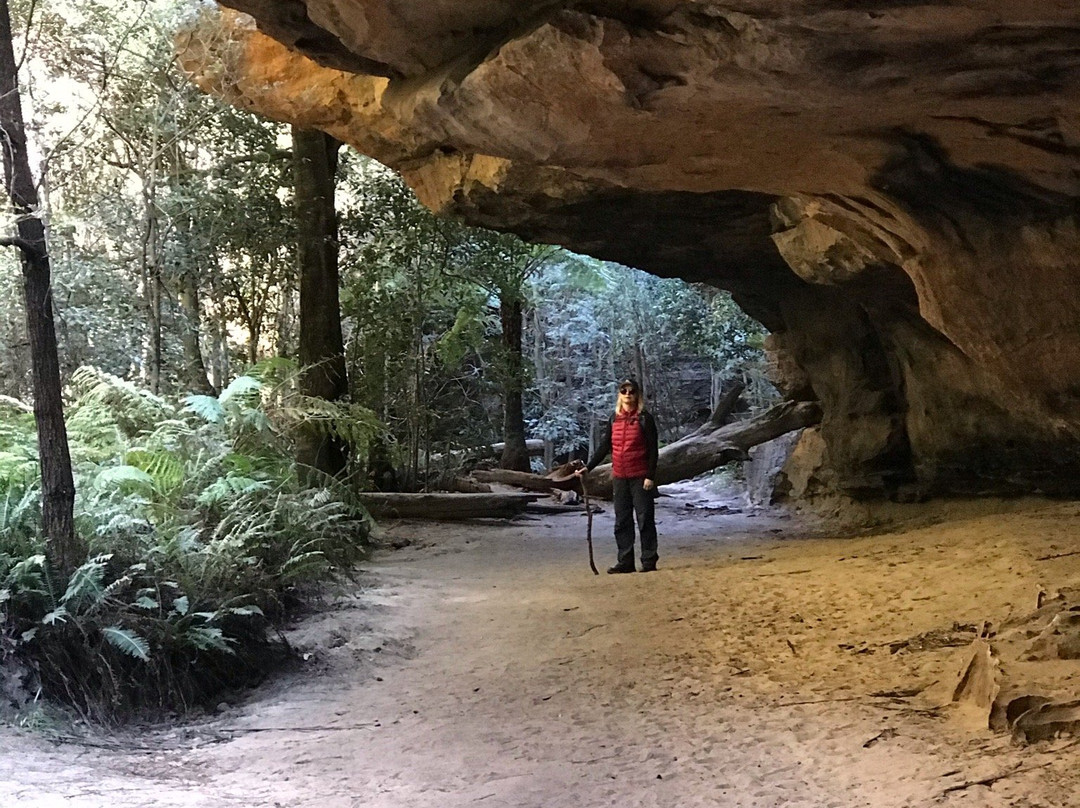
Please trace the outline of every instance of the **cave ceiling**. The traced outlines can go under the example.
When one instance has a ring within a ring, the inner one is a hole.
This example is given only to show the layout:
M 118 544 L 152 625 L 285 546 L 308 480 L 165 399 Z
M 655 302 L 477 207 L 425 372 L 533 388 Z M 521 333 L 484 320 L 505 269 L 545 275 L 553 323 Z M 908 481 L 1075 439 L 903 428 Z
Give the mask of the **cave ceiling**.
M 1028 491 L 1080 492 L 1080 103 L 1080 7 L 1064 0 L 839 1 L 835 0 L 531 2 L 500 0 L 227 0 L 231 9 L 206 15 L 179 37 L 181 60 L 200 87 L 270 118 L 323 130 L 401 172 L 423 202 L 440 213 L 647 270 L 724 287 L 771 331 L 770 348 L 801 371 L 789 390 L 823 402 L 821 484 L 853 493 Z

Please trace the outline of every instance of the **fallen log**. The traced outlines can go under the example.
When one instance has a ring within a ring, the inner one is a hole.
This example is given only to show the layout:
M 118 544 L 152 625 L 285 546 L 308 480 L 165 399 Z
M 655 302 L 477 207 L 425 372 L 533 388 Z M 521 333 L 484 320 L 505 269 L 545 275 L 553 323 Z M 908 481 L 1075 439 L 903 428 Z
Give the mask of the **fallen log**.
M 691 478 L 731 462 L 749 459 L 748 449 L 792 431 L 821 422 L 821 408 L 816 402 L 783 402 L 757 417 L 727 424 L 708 431 L 707 426 L 659 450 L 656 483 L 661 485 Z M 557 470 L 547 477 L 521 472 L 492 470 L 473 472 L 472 476 L 483 482 L 500 482 L 537 491 L 549 491 L 553 489 L 580 490 L 578 481 L 569 471 Z M 590 496 L 610 499 L 612 495 L 611 464 L 602 464 L 589 473 L 588 483 Z
M 731 462 L 749 459 L 748 449 L 792 431 L 819 423 L 821 418 L 821 407 L 815 402 L 784 402 L 756 417 L 724 425 L 709 432 L 698 431 L 660 449 L 655 483 L 661 485 L 691 478 Z M 591 494 L 607 498 L 612 497 L 611 464 L 603 464 L 590 472 L 588 485 Z
M 488 470 L 474 470 L 469 476 L 481 483 L 501 483 L 540 492 L 550 492 L 556 487 L 556 483 L 552 479 L 531 473 L 502 469 L 492 469 Z M 576 488 L 576 486 L 558 486 L 565 489 Z
M 456 467 L 468 463 L 474 463 L 487 458 L 499 458 L 505 446 L 504 442 L 452 450 L 447 452 L 432 454 L 429 459 L 432 465 L 442 467 Z M 526 443 L 526 449 L 529 457 L 537 457 L 542 455 L 544 450 L 544 442 L 540 439 L 528 439 Z
M 366 492 L 359 495 L 361 502 L 374 518 L 406 518 L 440 520 L 456 520 L 478 518 L 510 518 L 523 512 L 529 503 L 542 497 L 538 494 L 512 492 L 490 493 L 398 493 Z
M 722 396 L 707 422 L 692 434 L 702 434 L 711 432 L 729 423 L 733 412 L 742 394 L 745 390 L 746 385 L 741 382 L 735 382 Z

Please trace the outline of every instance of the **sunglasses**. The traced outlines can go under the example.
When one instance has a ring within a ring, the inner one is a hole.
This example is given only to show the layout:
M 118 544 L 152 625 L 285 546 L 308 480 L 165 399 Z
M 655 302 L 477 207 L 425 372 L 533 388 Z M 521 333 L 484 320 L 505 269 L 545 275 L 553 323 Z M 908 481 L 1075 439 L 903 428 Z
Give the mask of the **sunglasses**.
M 632 388 L 628 387 L 624 387 L 619 389 L 619 393 L 623 395 L 630 396 L 636 396 L 637 391 Z

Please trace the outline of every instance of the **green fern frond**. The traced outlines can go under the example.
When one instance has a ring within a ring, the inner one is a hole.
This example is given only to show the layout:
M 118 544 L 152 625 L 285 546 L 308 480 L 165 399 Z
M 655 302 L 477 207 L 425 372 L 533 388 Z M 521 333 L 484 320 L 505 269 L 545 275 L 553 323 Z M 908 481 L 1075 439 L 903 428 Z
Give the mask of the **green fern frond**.
M 299 374 L 299 364 L 293 359 L 277 356 L 279 357 L 271 357 L 261 360 L 249 369 L 246 374 L 272 386 L 295 382 Z
M 12 410 L 19 413 L 28 414 L 33 414 L 33 407 L 13 397 L 5 395 L 0 395 L 0 410 Z
M 100 538 L 115 536 L 137 534 L 150 534 L 153 530 L 153 526 L 146 518 L 130 514 L 124 510 L 120 512 L 99 512 L 94 515 L 106 521 L 93 527 L 94 535 Z
M 61 597 L 60 604 L 74 608 L 86 604 L 91 608 L 101 602 L 105 591 L 103 585 L 105 570 L 108 563 L 112 558 L 112 554 L 103 554 L 89 560 L 75 570 L 71 575 L 65 594 Z
M 45 625 L 53 625 L 57 623 L 65 623 L 70 614 L 65 606 L 59 606 L 46 614 L 41 618 L 41 623 Z
M 268 490 L 270 486 L 269 482 L 239 475 L 229 474 L 216 480 L 204 489 L 196 498 L 196 502 L 202 507 L 213 507 L 236 499 L 251 492 Z
M 71 375 L 70 384 L 76 396 L 76 408 L 87 402 L 99 402 L 110 407 L 114 413 L 118 423 L 127 435 L 133 436 L 155 424 L 159 420 L 175 416 L 175 409 L 162 398 L 138 387 L 130 382 L 90 366 L 83 366 Z
M 231 644 L 231 640 L 224 635 L 222 629 L 212 626 L 195 626 L 190 626 L 177 637 L 178 641 L 188 644 L 200 650 L 214 650 L 228 654 L 234 654 L 235 652 Z
M 26 557 L 13 565 L 8 571 L 3 587 L 14 592 L 28 592 L 42 594 L 47 594 L 44 577 L 46 560 L 45 554 L 37 554 Z
M 264 611 L 255 605 L 247 605 L 245 606 L 241 606 L 227 607 L 224 611 L 229 614 L 237 616 L 264 616 Z
M 36 479 L 21 490 L 16 486 L 7 487 L 0 496 L 0 552 L 9 552 L 15 555 L 23 555 L 25 551 L 40 548 L 39 537 L 41 518 L 41 505 L 38 485 Z
M 292 582 L 319 577 L 328 571 L 330 565 L 322 551 L 312 551 L 290 557 L 280 568 L 279 579 L 285 582 Z
M 185 470 L 180 458 L 175 453 L 162 450 L 131 449 L 124 458 L 130 466 L 140 469 L 150 476 L 155 487 L 159 492 L 168 495 L 180 487 L 184 483 Z
M 99 471 L 93 480 L 92 485 L 100 490 L 108 491 L 112 490 L 121 491 L 151 493 L 154 488 L 154 479 L 148 473 L 132 465 L 124 464 L 105 468 Z
M 145 662 L 149 660 L 149 646 L 146 640 L 129 630 L 116 626 L 103 628 L 101 631 L 104 638 L 108 643 L 123 653 L 127 655 Z
M 263 386 L 263 382 L 251 376 L 244 375 L 236 378 L 222 391 L 218 398 L 221 405 L 225 405 L 234 399 L 243 400 L 245 399 L 250 400 L 257 395 Z
M 203 395 L 189 395 L 184 399 L 185 405 L 185 411 L 191 412 L 209 423 L 220 423 L 224 418 L 225 411 L 219 399 L 213 396 Z
M 109 404 L 100 401 L 84 400 L 69 411 L 66 419 L 71 445 L 71 451 L 74 462 L 101 463 L 115 456 L 123 447 L 126 441 L 113 409 Z

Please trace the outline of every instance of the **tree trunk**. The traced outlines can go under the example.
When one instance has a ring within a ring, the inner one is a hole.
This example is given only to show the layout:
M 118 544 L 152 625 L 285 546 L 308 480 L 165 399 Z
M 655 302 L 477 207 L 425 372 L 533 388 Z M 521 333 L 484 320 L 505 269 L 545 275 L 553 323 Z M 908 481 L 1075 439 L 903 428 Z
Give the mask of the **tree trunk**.
M 298 231 L 298 257 L 300 277 L 300 303 L 299 356 L 301 367 L 300 388 L 305 395 L 334 401 L 344 398 L 348 392 L 339 300 L 337 218 L 334 198 L 339 142 L 325 133 L 293 127 L 295 200 Z M 323 430 L 303 429 L 298 442 L 298 461 L 328 474 L 339 475 L 346 468 L 346 448 L 343 442 Z
M 541 413 L 546 414 L 552 406 L 551 386 L 547 361 L 548 352 L 544 348 L 544 332 L 541 312 L 539 306 L 533 306 L 533 364 L 537 388 L 539 392 Z M 549 439 L 543 439 L 543 465 L 545 469 L 550 469 L 554 463 L 554 442 Z
M 821 422 L 821 408 L 816 402 L 784 402 L 755 418 L 729 424 L 712 430 L 705 427 L 661 449 L 659 453 L 656 477 L 657 484 L 666 484 L 693 477 L 736 460 L 747 460 L 750 448 L 792 431 Z M 547 491 L 552 489 L 573 490 L 578 488 L 578 480 L 570 475 L 559 479 L 503 470 L 474 471 L 471 476 L 478 481 L 510 484 L 536 491 Z M 612 496 L 611 464 L 597 466 L 589 475 L 587 482 L 590 495 L 608 499 Z
M 500 316 L 505 363 L 503 386 L 504 419 L 503 424 L 504 447 L 500 463 L 501 468 L 527 472 L 530 468 L 528 452 L 526 448 L 523 408 L 524 367 L 522 352 L 522 325 L 523 305 L 518 297 L 504 293 L 500 297 Z
M 184 385 L 192 392 L 216 396 L 216 391 L 210 383 L 201 348 L 201 314 L 199 302 L 198 281 L 194 271 L 186 271 L 181 275 L 179 298 L 183 320 L 181 335 L 184 359 Z
M 702 429 L 660 449 L 655 482 L 659 485 L 691 478 L 736 460 L 747 460 L 750 448 L 795 430 L 818 423 L 821 417 L 820 406 L 814 402 L 784 402 L 755 418 L 728 424 L 712 430 Z M 589 475 L 588 483 L 590 495 L 610 498 L 612 489 L 611 464 L 597 466 Z
M 509 518 L 520 514 L 528 504 L 540 498 L 541 494 L 507 493 L 365 493 L 357 495 L 365 507 L 374 517 L 407 518 L 445 520 L 482 518 Z
M 745 391 L 746 385 L 739 381 L 735 381 L 723 395 L 718 395 L 715 407 L 708 421 L 698 431 L 710 432 L 723 426 L 730 422 L 732 414 L 742 393 Z
M 61 381 L 53 309 L 50 262 L 43 221 L 38 214 L 38 196 L 30 170 L 13 47 L 8 0 L 0 0 L 0 128 L 6 141 L 3 151 L 4 174 L 7 190 L 18 218 L 18 239 L 0 239 L 1 244 L 19 246 L 33 372 L 34 404 L 42 482 L 42 506 L 43 528 L 48 554 L 63 571 L 70 571 L 81 561 L 84 551 L 75 535 L 73 513 L 75 491 L 63 408 Z

